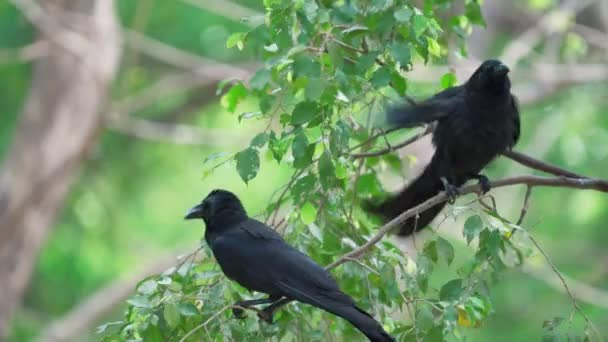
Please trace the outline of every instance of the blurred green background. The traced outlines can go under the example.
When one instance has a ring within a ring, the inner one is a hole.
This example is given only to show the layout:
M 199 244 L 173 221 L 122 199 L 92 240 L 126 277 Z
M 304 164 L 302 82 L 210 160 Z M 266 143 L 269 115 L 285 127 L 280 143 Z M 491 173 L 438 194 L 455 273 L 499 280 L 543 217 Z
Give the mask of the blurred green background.
M 236 152 L 244 147 L 265 123 L 252 121 L 240 124 L 236 116 L 225 112 L 215 94 L 217 79 L 210 85 L 185 87 L 154 98 L 127 115 L 170 124 L 185 124 L 210 133 L 205 140 L 194 144 L 182 144 L 135 137 L 111 128 L 105 129 L 87 159 L 39 256 L 23 301 L 13 320 L 10 341 L 34 341 L 53 322 L 60 319 L 92 295 L 120 280 L 128 279 L 141 270 L 153 269 L 160 258 L 186 253 L 196 247 L 202 235 L 202 225 L 181 220 L 185 211 L 217 186 L 239 193 L 250 213 L 255 214 L 264 209 L 273 191 L 288 180 L 289 172 L 268 159 L 263 160 L 260 175 L 247 185 L 241 181 L 232 164 L 224 165 L 204 179 L 204 158 L 217 151 Z M 608 334 L 608 228 L 608 197 L 602 193 L 561 189 L 537 188 L 526 221 L 559 270 L 576 281 L 575 291 L 586 291 L 592 300 L 582 300 L 580 305 L 603 333 Z M 586 175 L 605 177 L 608 164 L 608 81 L 604 80 L 579 80 L 558 85 L 545 96 L 522 106 L 522 139 L 516 149 Z M 125 31 L 132 30 L 192 55 L 251 70 L 258 64 L 252 51 L 226 48 L 225 41 L 231 33 L 246 30 L 246 24 L 239 22 L 234 10 L 222 11 L 223 1 L 120 0 L 116 2 L 116 13 Z M 484 327 L 466 330 L 469 341 L 536 341 L 542 339 L 542 321 L 557 316 L 568 318 L 573 308 L 569 297 L 547 283 L 555 280 L 552 274 L 537 276 L 515 269 L 504 274 L 492 291 L 495 313 Z M 6 1 L 0 4 L 0 156 L 4 156 L 11 145 L 16 124 L 28 92 L 33 63 L 21 60 L 11 52 L 33 42 L 36 35 L 29 22 L 16 7 Z M 605 66 L 608 59 L 608 24 L 596 18 L 592 8 L 578 13 L 576 25 L 587 27 L 593 34 L 582 34 L 571 26 L 544 35 L 543 41 L 520 62 L 522 70 L 534 63 L 558 62 L 564 65 L 592 64 Z M 538 23 L 539 18 L 562 5 L 556 1 L 516 1 L 511 4 L 499 4 L 500 0 L 486 0 L 483 8 L 489 28 L 476 31 L 471 42 L 471 54 L 477 58 L 500 56 L 502 49 Z M 187 72 L 142 52 L 126 38 L 120 68 L 113 85 L 109 109 L 138 94 L 166 77 Z M 523 189 L 509 189 L 498 193 L 499 206 L 508 215 L 517 215 L 523 196 Z M 94 326 L 122 315 L 121 298 L 111 310 L 92 321 L 75 341 L 95 340 Z M 514 71 L 515 93 L 535 90 L 536 77 L 511 66 Z M 528 171 L 501 158 L 489 168 L 489 175 L 521 174 Z M 422 96 L 439 89 L 439 80 L 419 76 L 412 96 Z M 261 12 L 263 8 L 259 1 L 237 1 L 248 9 Z M 239 107 L 239 111 L 255 110 L 257 103 L 251 102 Z M 558 49 L 559 60 L 549 60 L 550 49 Z M 462 244 L 456 255 L 462 255 L 468 249 Z M 529 263 L 542 264 L 542 259 L 534 257 Z M 603 46 L 591 37 L 604 38 Z

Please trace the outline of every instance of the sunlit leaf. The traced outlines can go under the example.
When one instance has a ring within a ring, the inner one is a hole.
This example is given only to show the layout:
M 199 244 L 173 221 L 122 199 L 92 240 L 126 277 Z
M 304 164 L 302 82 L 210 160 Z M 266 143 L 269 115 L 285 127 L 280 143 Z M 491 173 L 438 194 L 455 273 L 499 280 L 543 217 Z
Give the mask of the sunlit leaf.
M 256 149 L 250 147 L 240 152 L 235 155 L 236 165 L 237 171 L 243 181 L 247 183 L 254 178 L 255 178 L 259 170 L 260 165 L 260 161 L 258 153 Z
M 300 212 L 300 216 L 302 220 L 303 223 L 307 225 L 312 223 L 315 221 L 317 214 L 317 210 L 315 206 L 311 203 L 310 202 L 306 202 L 302 207 Z

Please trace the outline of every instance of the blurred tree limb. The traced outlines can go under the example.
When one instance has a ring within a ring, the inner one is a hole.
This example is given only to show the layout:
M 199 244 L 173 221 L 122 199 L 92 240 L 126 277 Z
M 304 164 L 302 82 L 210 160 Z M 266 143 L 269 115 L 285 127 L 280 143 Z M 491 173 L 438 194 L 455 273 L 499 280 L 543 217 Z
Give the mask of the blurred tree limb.
M 24 290 L 27 285 L 37 254 L 62 207 L 63 202 L 73 181 L 77 178 L 79 167 L 90 147 L 94 143 L 102 125 L 102 110 L 117 67 L 120 54 L 120 36 L 112 1 L 70 0 L 56 1 L 46 5 L 80 14 L 87 17 L 87 26 L 72 22 L 73 17 L 49 10 L 32 1 L 14 0 L 13 2 L 51 44 L 46 54 L 35 63 L 29 94 L 15 131 L 14 139 L 0 173 L 0 289 L 0 340 L 7 336 L 11 314 L 19 304 Z
M 114 310 L 128 297 L 131 295 L 134 288 L 140 281 L 148 276 L 162 272 L 175 265 L 175 260 L 189 252 L 190 251 L 182 248 L 172 253 L 153 259 L 154 260 L 140 269 L 142 270 L 131 272 L 128 276 L 114 281 L 98 290 L 94 293 L 82 301 L 74 308 L 63 316 L 50 323 L 40 336 L 38 341 L 51 342 L 68 341 L 73 340 L 81 334 L 86 333 L 89 328 L 102 317 L 106 316 Z

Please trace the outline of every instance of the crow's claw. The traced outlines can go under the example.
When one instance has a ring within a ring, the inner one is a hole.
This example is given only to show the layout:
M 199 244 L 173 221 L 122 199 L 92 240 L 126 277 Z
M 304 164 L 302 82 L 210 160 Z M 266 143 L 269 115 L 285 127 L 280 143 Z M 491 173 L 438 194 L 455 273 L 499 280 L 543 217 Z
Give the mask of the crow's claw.
M 244 309 L 236 307 L 233 307 L 232 310 L 233 315 L 237 318 L 240 319 L 245 319 L 247 316 Z
M 490 180 L 484 175 L 477 175 L 476 177 L 481 188 L 482 194 L 485 194 L 490 191 L 491 187 Z
M 272 311 L 271 311 L 265 309 L 258 311 L 258 313 L 257 314 L 259 318 L 269 324 L 272 324 L 273 322 L 273 315 Z
M 459 192 L 458 188 L 448 182 L 447 178 L 441 176 L 441 180 L 443 184 L 446 194 L 448 197 L 448 203 L 453 204 L 454 204 L 459 194 Z

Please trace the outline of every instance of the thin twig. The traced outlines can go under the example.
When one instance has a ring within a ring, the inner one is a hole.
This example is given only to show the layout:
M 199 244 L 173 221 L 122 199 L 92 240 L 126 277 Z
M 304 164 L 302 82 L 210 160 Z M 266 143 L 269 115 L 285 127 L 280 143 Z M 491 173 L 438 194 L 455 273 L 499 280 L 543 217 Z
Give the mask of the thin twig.
M 551 174 L 558 176 L 562 176 L 572 178 L 588 178 L 588 177 L 581 175 L 559 167 L 544 162 L 517 151 L 510 150 L 502 153 L 502 155 L 519 163 L 530 168 L 542 171 Z
M 281 205 L 281 203 L 284 197 L 294 183 L 298 178 L 306 169 L 304 168 L 294 173 L 294 174 L 288 183 L 285 187 L 284 191 L 281 193 L 277 201 L 277 206 L 274 211 L 273 216 L 271 223 L 272 226 L 275 226 L 275 222 Z
M 402 129 L 399 127 L 394 127 L 375 134 L 370 137 L 365 141 L 358 144 L 352 147 L 347 152 L 351 152 L 373 141 L 379 137 L 393 132 Z
M 535 246 L 543 256 L 553 271 L 559 278 L 567 294 L 570 298 L 572 302 L 574 308 L 583 318 L 589 327 L 591 327 L 596 335 L 601 338 L 601 335 L 595 326 L 589 318 L 579 306 L 566 281 L 555 265 L 551 260 L 547 254 L 541 247 L 537 240 L 531 235 L 527 233 L 528 237 Z
M 230 304 L 225 306 L 217 312 L 204 322 L 196 327 L 194 328 L 180 339 L 179 342 L 183 342 L 197 331 L 202 328 L 203 328 L 212 321 L 218 317 L 224 312 L 229 309 L 233 307 L 233 306 L 234 305 Z
M 403 142 L 378 151 L 357 153 L 350 154 L 351 157 L 356 159 L 359 158 L 363 158 L 374 157 L 386 154 L 397 150 L 409 145 L 427 135 L 432 132 L 432 127 L 428 126 L 425 130 L 408 139 Z
M 522 208 L 521 213 L 518 220 L 517 221 L 516 225 L 519 226 L 521 225 L 529 208 L 529 202 L 532 191 L 533 186 L 527 186 L 523 204 Z
M 379 275 L 378 271 L 375 270 L 369 266 L 363 263 L 363 262 L 356 258 L 347 258 L 347 262 L 348 261 L 354 262 L 358 264 L 372 273 Z

